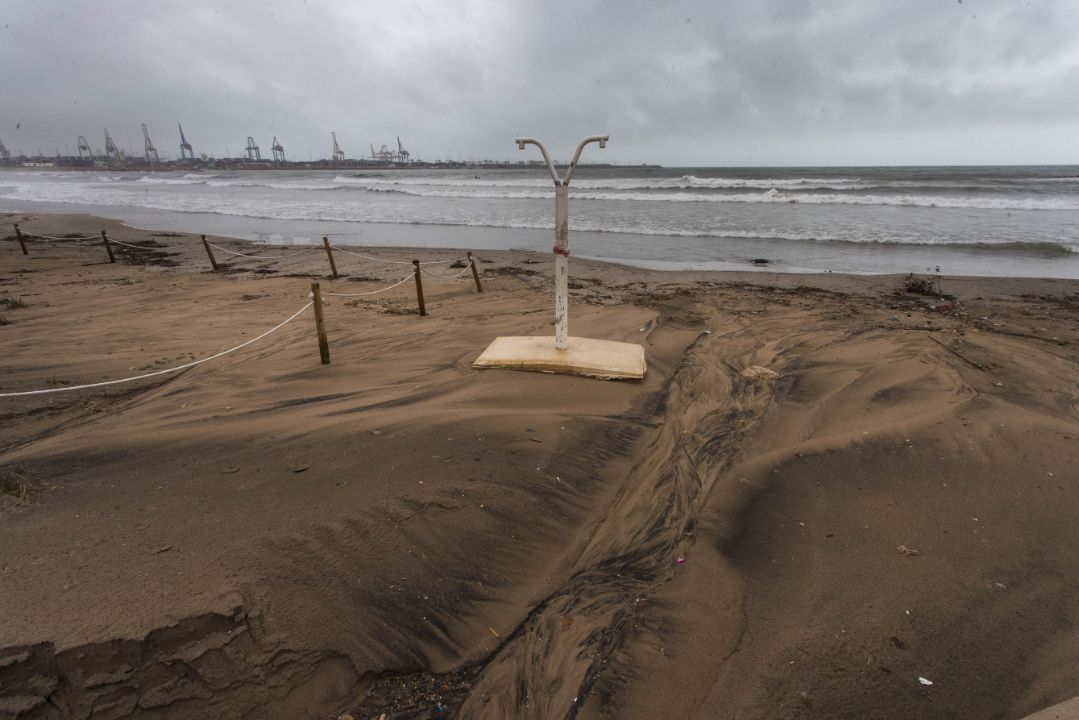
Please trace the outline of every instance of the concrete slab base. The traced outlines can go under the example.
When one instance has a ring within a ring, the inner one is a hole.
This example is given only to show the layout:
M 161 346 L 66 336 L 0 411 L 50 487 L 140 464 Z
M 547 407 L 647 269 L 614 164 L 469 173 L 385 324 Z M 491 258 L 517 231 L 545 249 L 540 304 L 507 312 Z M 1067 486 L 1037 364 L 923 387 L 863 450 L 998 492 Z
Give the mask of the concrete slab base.
M 605 379 L 643 379 L 646 371 L 644 348 L 635 344 L 573 337 L 568 337 L 568 349 L 560 350 L 555 349 L 553 336 L 533 337 L 497 337 L 473 364 L 474 368 L 499 368 L 554 373 L 572 374 Z

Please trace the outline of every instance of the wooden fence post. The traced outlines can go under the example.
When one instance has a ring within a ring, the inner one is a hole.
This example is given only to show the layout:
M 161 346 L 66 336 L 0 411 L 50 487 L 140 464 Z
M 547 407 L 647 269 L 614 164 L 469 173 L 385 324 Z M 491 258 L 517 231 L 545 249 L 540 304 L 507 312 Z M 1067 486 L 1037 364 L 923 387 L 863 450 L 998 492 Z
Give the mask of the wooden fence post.
M 103 239 L 104 245 L 108 255 L 110 263 L 115 263 L 115 259 L 113 253 L 106 231 L 102 229 L 101 234 Z
M 482 293 L 483 290 L 476 265 L 471 252 L 467 252 L 467 256 L 478 293 Z
M 414 273 L 419 311 L 420 316 L 427 316 L 424 299 L 421 276 L 421 268 L 419 259 L 414 259 L 412 262 L 414 266 Z
M 323 236 L 323 242 L 329 261 L 333 278 L 338 279 L 338 274 L 335 263 L 335 260 L 327 237 Z
M 201 235 L 201 239 L 211 264 L 213 271 L 217 272 L 219 269 L 214 256 L 210 247 L 206 239 L 206 235 Z
M 18 242 L 24 255 L 28 254 L 27 250 L 22 233 L 18 224 L 16 223 L 14 226 L 15 231 Z
M 311 283 L 311 291 L 313 298 L 313 304 L 319 348 L 320 356 L 322 364 L 330 364 L 330 358 L 327 338 L 324 323 L 323 308 L 319 282 Z

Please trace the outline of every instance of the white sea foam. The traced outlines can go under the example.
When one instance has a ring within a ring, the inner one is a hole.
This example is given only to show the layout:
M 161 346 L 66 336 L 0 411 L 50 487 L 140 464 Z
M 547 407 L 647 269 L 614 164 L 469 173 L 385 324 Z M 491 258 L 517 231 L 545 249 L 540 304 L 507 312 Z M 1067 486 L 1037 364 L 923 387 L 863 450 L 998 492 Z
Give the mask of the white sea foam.
M 691 175 L 682 176 L 683 187 L 690 188 L 735 189 L 773 189 L 856 189 L 865 187 L 864 183 L 858 178 L 839 177 L 833 178 L 727 178 L 723 177 L 707 178 L 702 178 Z
M 704 178 L 689 175 L 678 178 L 632 178 L 576 179 L 571 182 L 573 188 L 595 190 L 675 190 L 772 189 L 814 189 L 839 190 L 864 189 L 868 187 L 857 178 Z M 455 176 L 451 177 L 392 178 L 386 177 L 353 177 L 338 175 L 333 181 L 343 184 L 375 189 L 384 187 L 397 188 L 445 188 L 444 193 L 456 189 L 481 188 L 549 188 L 553 185 L 547 178 L 501 178 L 496 180 Z
M 180 178 L 170 177 L 144 176 L 138 179 L 137 182 L 145 184 L 158 185 L 185 185 L 200 184 L 205 181 L 201 178 L 196 177 L 192 178 L 184 177 Z
M 224 180 L 212 180 L 205 183 L 211 187 L 246 187 L 255 188 L 262 187 L 270 189 L 289 190 L 333 190 L 342 188 L 342 184 L 325 181 L 303 181 L 285 182 L 268 180 L 228 179 Z
M 892 169 L 829 177 L 783 177 L 781 170 L 762 178 L 652 177 L 576 178 L 571 191 L 573 233 L 591 233 L 583 247 L 624 247 L 628 257 L 658 253 L 675 261 L 691 256 L 722 257 L 733 252 L 798 255 L 807 252 L 830 258 L 910 258 L 921 247 L 963 252 L 962 259 L 1009 257 L 1001 266 L 1030 268 L 1041 277 L 1049 266 L 1073 267 L 1079 259 L 1079 243 L 1073 229 L 1079 222 L 1079 198 L 1073 178 L 1048 179 L 1058 185 L 1017 185 L 1018 178 L 902 173 Z M 5 172 L 0 194 L 8 208 L 23 209 L 25 200 L 107 208 L 149 209 L 174 213 L 202 213 L 254 220 L 216 220 L 230 227 L 291 227 L 284 221 L 294 221 L 314 235 L 329 223 L 388 223 L 431 226 L 498 228 L 507 241 L 545 244 L 552 230 L 551 205 L 553 189 L 546 175 L 536 168 L 534 177 L 487 171 L 480 177 L 416 171 L 365 177 L 315 172 L 142 173 L 138 172 Z M 481 232 L 460 230 L 462 238 Z M 902 213 L 887 206 L 908 206 Z M 206 221 L 191 219 L 192 227 Z
M 688 203 L 756 203 L 861 205 L 866 206 L 904 206 L 934 208 L 960 208 L 1006 210 L 1079 210 L 1079 198 L 1042 198 L 1005 196 L 987 197 L 893 194 L 788 193 L 773 188 L 761 193 L 741 193 L 713 194 L 678 192 L 601 192 L 579 191 L 570 193 L 572 200 Z M 391 192 L 420 197 L 497 199 L 552 199 L 554 192 L 505 191 L 495 192 L 486 191 L 464 192 L 460 190 L 411 187 L 382 188 L 368 187 L 371 192 Z
M 1030 183 L 1038 183 L 1042 182 L 1057 183 L 1079 183 L 1079 176 L 1060 176 L 1058 177 L 1044 177 L 1022 178 L 1015 179 L 1017 182 Z
M 131 193 L 106 185 L 76 184 L 59 182 L 17 186 L 0 194 L 4 199 L 25 199 L 76 204 L 147 208 L 184 213 L 205 213 L 250 218 L 323 222 L 389 223 L 499 228 L 549 231 L 554 225 L 545 219 L 507 219 L 463 217 L 440 217 L 418 218 L 402 208 L 375 208 L 331 201 L 307 202 L 287 202 L 266 198 L 245 198 L 241 200 L 234 196 L 176 194 L 160 191 Z M 574 231 L 643 236 L 801 243 L 849 243 L 857 245 L 898 245 L 964 247 L 1018 251 L 1079 253 L 1079 246 L 1065 238 L 1055 241 L 1019 242 L 1011 240 L 992 241 L 930 236 L 871 237 L 863 233 L 856 236 L 845 236 L 774 229 L 727 227 L 720 226 L 697 229 L 670 226 L 612 223 L 597 219 L 579 218 L 573 222 Z

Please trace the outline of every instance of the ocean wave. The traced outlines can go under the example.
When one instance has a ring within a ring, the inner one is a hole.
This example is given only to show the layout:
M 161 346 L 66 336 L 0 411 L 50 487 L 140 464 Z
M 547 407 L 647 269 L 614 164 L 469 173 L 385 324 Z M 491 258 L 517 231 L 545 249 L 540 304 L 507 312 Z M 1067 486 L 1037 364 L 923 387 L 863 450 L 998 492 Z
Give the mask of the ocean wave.
M 1015 182 L 1032 183 L 1042 182 L 1057 183 L 1079 183 L 1079 175 L 1073 176 L 1041 177 L 1017 178 Z
M 1079 197 L 1072 193 L 1040 192 L 1029 185 L 1009 187 L 992 179 L 981 184 L 968 180 L 892 180 L 876 178 L 871 181 L 861 177 L 745 178 L 705 178 L 689 175 L 674 178 L 620 178 L 577 180 L 570 194 L 574 200 L 605 201 L 704 203 L 778 203 L 822 205 L 893 206 L 1003 210 L 1079 210 Z M 265 188 L 270 190 L 315 192 L 351 190 L 378 193 L 396 193 L 417 197 L 498 200 L 548 200 L 554 196 L 551 184 L 545 180 L 513 178 L 495 179 L 425 177 L 382 177 L 337 175 L 331 178 L 307 177 L 284 179 L 279 176 L 220 176 L 204 173 L 188 173 L 180 177 L 141 176 L 135 182 L 151 185 L 204 185 L 211 188 Z M 116 176 L 103 176 L 95 179 L 104 183 L 128 179 Z M 1055 178 L 1068 183 L 1079 178 Z M 1018 191 L 1021 186 L 1032 190 Z
M 898 194 L 882 195 L 795 194 L 783 193 L 776 190 L 771 190 L 760 195 L 750 196 L 727 196 L 718 200 L 733 202 L 766 202 L 800 204 L 825 204 L 883 206 L 903 206 L 937 208 L 1009 210 L 1079 210 L 1079 199 L 1067 198 L 978 197 L 915 195 Z
M 860 178 L 849 177 L 821 178 L 729 178 L 722 177 L 702 178 L 688 174 L 680 179 L 687 188 L 744 189 L 845 189 L 866 187 Z
M 496 180 L 486 180 L 473 177 L 467 178 L 458 176 L 454 177 L 384 177 L 364 175 L 353 176 L 338 175 L 332 181 L 336 183 L 365 188 L 371 186 L 435 187 L 521 187 L 532 188 L 551 187 L 551 182 L 542 177 L 536 178 L 503 178 Z
M 141 176 L 136 182 L 153 185 L 183 185 L 202 184 L 206 181 L 201 178 L 197 177 L 188 178 L 187 176 L 179 178 L 167 177 Z
M 66 203 L 76 205 L 104 205 L 154 209 L 180 213 L 205 214 L 273 220 L 288 220 L 321 223 L 348 223 L 475 227 L 530 230 L 550 232 L 554 224 L 546 219 L 486 219 L 467 216 L 417 218 L 407 207 L 386 208 L 335 202 L 284 202 L 271 198 L 246 198 L 241 201 L 235 196 L 196 194 L 170 194 L 166 190 L 134 193 L 105 185 L 78 185 L 62 182 L 16 186 L 0 190 L 0 199 Z M 583 217 L 574 219 L 573 232 L 655 237 L 671 237 L 768 242 L 843 244 L 854 246 L 930 246 L 955 250 L 1055 256 L 1079 254 L 1079 245 L 1069 239 L 1020 241 L 971 241 L 949 237 L 870 237 L 862 234 L 855 238 L 816 233 L 771 229 L 744 229 L 728 227 L 693 229 L 615 223 Z
M 882 194 L 790 193 L 773 189 L 761 193 L 709 194 L 678 192 L 600 192 L 578 191 L 570 194 L 573 201 L 624 201 L 654 203 L 756 203 L 834 205 L 893 206 L 1006 210 L 1079 210 L 1079 198 L 1041 198 L 981 197 Z M 370 187 L 369 191 L 379 193 L 395 193 L 419 197 L 478 199 L 552 199 L 554 191 L 463 192 L 456 190 L 427 189 L 399 187 L 394 188 Z
M 415 187 L 366 187 L 366 191 L 374 193 L 389 194 L 397 194 L 418 197 L 475 199 L 550 199 L 554 197 L 554 191 L 512 191 L 490 192 L 486 191 L 464 192 L 459 190 L 419 189 Z M 574 198 L 580 197 L 580 194 L 574 194 Z
M 848 190 L 870 187 L 856 178 L 704 178 L 689 175 L 676 178 L 633 178 L 577 179 L 571 184 L 577 190 L 646 190 L 773 189 L 809 189 Z M 502 178 L 495 180 L 481 178 L 443 177 L 398 178 L 337 175 L 334 182 L 371 189 L 384 187 L 397 188 L 447 188 L 446 192 L 461 188 L 515 188 L 538 189 L 549 188 L 553 185 L 545 178 Z
M 945 238 L 863 238 L 858 239 L 844 238 L 834 238 L 827 240 L 815 240 L 821 242 L 859 246 L 872 245 L 881 246 L 935 247 L 973 252 L 1003 252 L 1029 254 L 1044 256 L 1065 256 L 1079 253 L 1079 245 L 1070 244 L 1065 242 L 1041 241 L 1024 242 L 1020 241 L 969 241 Z
M 249 187 L 253 188 L 260 187 L 283 190 L 310 190 L 314 191 L 343 189 L 348 186 L 337 183 L 326 181 L 307 181 L 281 182 L 234 179 L 232 180 L 212 180 L 205 183 L 211 187 L 219 188 L 228 187 Z

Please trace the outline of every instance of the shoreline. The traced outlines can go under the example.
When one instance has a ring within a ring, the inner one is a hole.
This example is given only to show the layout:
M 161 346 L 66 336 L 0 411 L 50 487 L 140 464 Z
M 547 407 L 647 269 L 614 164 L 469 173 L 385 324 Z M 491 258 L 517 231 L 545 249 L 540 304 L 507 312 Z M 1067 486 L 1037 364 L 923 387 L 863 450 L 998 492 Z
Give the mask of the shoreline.
M 972 209 L 963 207 L 877 206 L 804 204 L 788 212 L 783 204 L 734 204 L 731 221 L 701 219 L 722 210 L 690 207 L 701 203 L 671 203 L 672 226 L 654 221 L 662 203 L 619 223 L 609 213 L 628 212 L 633 205 L 590 199 L 588 214 L 599 213 L 572 230 L 573 253 L 641 267 L 680 271 L 755 270 L 755 259 L 769 260 L 768 270 L 799 273 L 894 274 L 938 268 L 952 275 L 1079 278 L 1079 255 L 1067 229 L 1069 215 L 1037 210 Z M 141 228 L 237 237 L 260 242 L 314 242 L 328 231 L 347 244 L 448 247 L 466 245 L 485 250 L 527 249 L 543 253 L 550 251 L 550 217 L 531 200 L 515 200 L 511 191 L 500 211 L 487 213 L 451 185 L 433 190 L 434 198 L 414 197 L 408 182 L 371 175 L 376 192 L 368 193 L 334 174 L 294 173 L 297 181 L 271 182 L 233 172 L 222 179 L 155 179 L 137 172 L 96 178 L 115 182 L 43 181 L 35 194 L 33 177 L 13 182 L 7 197 L 55 198 L 56 202 L 22 199 L 0 201 L 0 208 L 65 213 L 75 209 L 119 219 Z M 284 188 L 295 186 L 298 196 L 282 206 L 279 202 Z M 476 183 L 498 182 L 505 174 L 491 172 Z M 453 200 L 438 199 L 440 192 L 449 192 Z M 301 212 L 290 206 L 293 200 L 304 205 Z M 203 189 L 204 182 L 223 187 Z M 403 216 L 415 222 L 398 224 Z
M 944 298 L 902 291 L 903 276 L 657 271 L 572 259 L 570 333 L 645 345 L 649 372 L 640 384 L 470 367 L 495 336 L 550 333 L 553 265 L 545 254 L 475 248 L 485 292 L 460 281 L 424 284 L 430 317 L 420 318 L 409 284 L 372 297 L 329 298 L 326 314 L 332 363 L 321 366 L 310 317 L 221 361 L 113 390 L 1 402 L 0 604 L 0 717 L 20 702 L 28 718 L 109 708 L 117 717 L 156 712 L 195 715 L 425 717 L 441 701 L 454 717 L 714 717 L 780 717 L 851 710 L 873 717 L 1018 717 L 1079 694 L 1079 680 L 1056 671 L 1079 645 L 1072 631 L 1079 550 L 1071 509 L 1079 498 L 1070 461 L 1078 434 L 1079 280 L 942 276 Z M 149 232 L 87 215 L 37 216 L 19 213 L 2 219 L 53 236 L 106 229 L 121 245 L 113 265 L 98 245 L 67 250 L 37 242 L 24 257 L 12 240 L 0 246 L 3 361 L 0 391 L 55 387 L 178 365 L 256 336 L 302 306 L 311 282 L 346 293 L 373 290 L 399 278 L 399 265 L 339 259 L 337 281 L 318 250 L 279 264 L 236 259 L 214 274 L 197 236 Z M 454 249 L 370 247 L 370 256 L 401 263 L 455 260 Z M 224 248 L 250 252 L 249 243 L 212 236 Z
M 571 263 L 577 265 L 621 268 L 627 273 L 640 273 L 642 277 L 651 276 L 684 275 L 696 280 L 713 278 L 718 275 L 736 282 L 777 284 L 784 287 L 795 287 L 812 278 L 815 287 L 851 287 L 861 290 L 871 290 L 897 284 L 908 275 L 932 280 L 939 275 L 932 272 L 860 273 L 800 271 L 790 272 L 771 266 L 748 266 L 743 269 L 711 269 L 691 270 L 648 267 L 610 258 L 599 259 L 574 255 Z M 33 217 L 50 218 L 55 222 L 62 218 L 72 218 L 80 233 L 88 227 L 96 233 L 105 228 L 111 232 L 123 228 L 137 235 L 164 236 L 171 234 L 198 240 L 199 233 L 180 230 L 173 226 L 150 227 L 127 220 L 74 212 L 45 213 L 0 211 L 0 218 L 5 218 L 9 225 L 16 217 Z M 954 275 L 941 273 L 939 279 L 959 286 L 961 292 L 988 283 L 999 283 L 1001 294 L 1020 293 L 1027 283 L 1044 284 L 1064 294 L 1078 282 L 1079 278 L 993 275 Z M 382 244 L 376 242 L 367 244 L 348 243 L 347 247 L 380 249 L 391 253 L 412 255 L 430 253 L 438 257 L 465 249 L 465 245 L 441 246 Z M 233 235 L 205 233 L 208 238 L 260 248 L 286 249 L 300 247 L 318 246 L 319 239 L 311 235 L 308 242 L 280 242 L 280 236 L 263 240 Z M 487 252 L 503 257 L 518 255 L 534 259 L 547 258 L 547 230 L 540 230 L 542 249 L 504 249 L 487 247 L 483 242 L 472 246 L 471 250 Z M 459 229 L 481 233 L 499 228 L 468 227 Z M 423 226 L 396 226 L 404 234 L 418 230 Z M 990 292 L 989 288 L 969 292 Z

